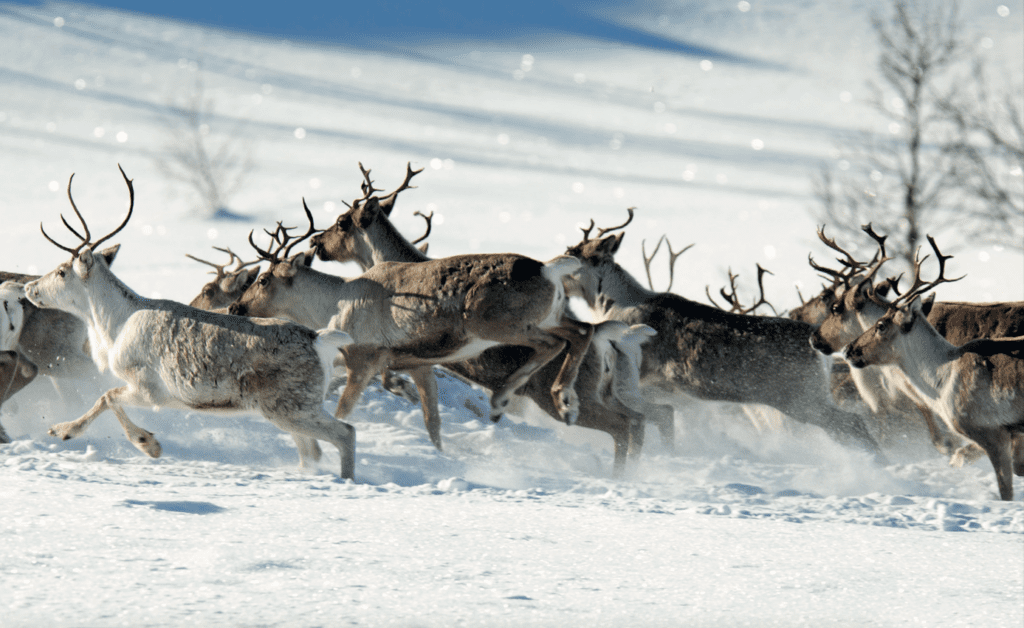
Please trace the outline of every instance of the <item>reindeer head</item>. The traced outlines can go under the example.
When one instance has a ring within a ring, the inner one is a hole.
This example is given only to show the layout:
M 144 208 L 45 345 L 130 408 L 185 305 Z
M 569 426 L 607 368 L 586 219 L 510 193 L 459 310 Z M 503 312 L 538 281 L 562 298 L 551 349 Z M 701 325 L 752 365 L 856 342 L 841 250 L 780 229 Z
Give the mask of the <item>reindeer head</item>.
M 286 228 L 279 222 L 274 232 L 265 231 L 271 238 L 271 245 L 265 250 L 256 245 L 251 231 L 248 240 L 262 260 L 270 262 L 269 267 L 257 277 L 229 307 L 229 313 L 234 315 L 258 317 L 272 317 L 280 315 L 281 302 L 301 268 L 308 267 L 314 260 L 309 252 L 300 252 L 291 256 L 291 250 L 297 245 L 316 233 L 313 216 L 303 199 L 303 207 L 309 223 L 309 228 L 304 235 L 294 238 L 287 232 L 295 227 Z
M 618 233 L 607 237 L 602 237 L 607 233 L 623 229 L 634 219 L 635 208 L 627 208 L 629 218 L 619 226 L 599 229 L 596 238 L 591 239 L 590 234 L 595 225 L 593 219 L 587 228 L 581 228 L 583 239 L 577 244 L 567 248 L 566 254 L 582 261 L 581 270 L 568 280 L 566 287 L 570 296 L 578 296 L 584 298 L 593 308 L 600 288 L 600 277 L 603 271 L 615 264 L 614 256 L 621 244 L 625 232 Z
M 68 197 L 84 231 L 84 235 L 75 230 L 61 214 L 62 223 L 82 242 L 75 248 L 63 246 L 50 237 L 40 225 L 44 237 L 59 248 L 72 254 L 72 259 L 61 264 L 47 275 L 26 284 L 25 290 L 28 300 L 38 307 L 60 309 L 78 314 L 87 311 L 90 295 L 88 288 L 96 275 L 109 275 L 109 268 L 120 246 L 111 247 L 103 251 L 93 253 L 100 244 L 114 236 L 124 228 L 132 215 L 134 204 L 134 190 L 132 182 L 118 165 L 129 191 L 130 204 L 127 214 L 121 224 L 110 233 L 93 242 L 86 222 L 77 208 L 71 193 L 73 173 L 69 179 Z
M 822 353 L 829 355 L 836 353 L 863 333 L 866 328 L 885 313 L 887 307 L 880 304 L 889 291 L 893 280 L 875 283 L 874 279 L 883 264 L 891 259 L 885 253 L 885 237 L 874 232 L 873 227 L 869 224 L 861 227 L 878 244 L 878 250 L 870 261 L 864 262 L 856 260 L 850 253 L 838 246 L 834 240 L 825 236 L 823 227 L 818 230 L 818 236 L 827 246 L 843 254 L 844 258 L 836 258 L 842 268 L 836 270 L 821 266 L 809 256 L 809 263 L 827 279 L 832 278 L 832 285 L 825 286 L 822 295 L 822 306 L 827 305 L 826 313 L 818 328 L 812 334 L 810 340 L 812 346 Z
M 415 187 L 410 185 L 412 178 L 423 170 L 413 170 L 409 162 L 403 183 L 392 192 L 382 198 L 375 195 L 379 190 L 373 187 L 373 182 L 367 169 L 360 162 L 359 166 L 365 180 L 361 185 L 363 196 L 350 205 L 346 203 L 348 211 L 340 215 L 332 226 L 312 239 L 311 244 L 320 260 L 341 262 L 354 261 L 360 264 L 364 270 L 373 265 L 372 255 L 368 231 L 375 226 L 388 220 L 400 192 Z
M 890 284 L 898 296 L 889 303 L 874 298 L 875 305 L 886 310 L 878 320 L 847 346 L 845 356 L 852 366 L 860 368 L 873 364 L 890 364 L 896 362 L 901 355 L 909 355 L 910 348 L 906 339 L 919 326 L 930 326 L 926 319 L 934 302 L 934 293 L 923 299 L 921 298 L 940 284 L 958 281 L 964 277 L 949 280 L 944 277 L 945 262 L 953 256 L 943 256 L 930 234 L 927 238 L 936 255 L 939 265 L 939 273 L 935 280 L 925 282 L 921 277 L 921 267 L 927 256 L 921 258 L 919 248 L 914 263 L 914 279 L 911 288 L 902 294 L 898 292 L 898 278 Z
M 230 258 L 228 262 L 219 265 L 209 262 L 188 254 L 186 256 L 196 261 L 213 267 L 216 277 L 202 288 L 199 295 L 191 301 L 189 305 L 196 308 L 210 310 L 229 306 L 253 283 L 260 272 L 259 268 L 245 268 L 259 262 L 259 260 L 244 262 L 228 248 L 212 247 L 215 249 L 229 254 Z M 237 262 L 234 269 L 227 271 L 226 267 L 233 262 Z

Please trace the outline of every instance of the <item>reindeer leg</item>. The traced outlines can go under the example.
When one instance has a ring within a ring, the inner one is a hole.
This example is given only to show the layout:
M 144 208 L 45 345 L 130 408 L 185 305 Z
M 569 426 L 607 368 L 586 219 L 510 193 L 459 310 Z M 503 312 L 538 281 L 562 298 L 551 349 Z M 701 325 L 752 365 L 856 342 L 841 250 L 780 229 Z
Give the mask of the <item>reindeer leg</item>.
M 385 368 L 381 373 L 381 378 L 384 389 L 401 398 L 414 403 L 421 400 L 421 394 L 412 386 L 395 372 Z
M 322 458 L 322 451 L 317 440 L 293 433 L 291 435 L 296 445 L 299 456 L 300 468 L 306 469 L 311 467 Z
M 54 425 L 49 429 L 49 434 L 65 440 L 81 435 L 96 418 L 104 411 L 109 409 L 114 412 L 122 426 L 129 441 L 138 449 L 149 456 L 155 458 L 161 455 L 162 449 L 159 443 L 152 433 L 137 426 L 129 419 L 121 407 L 121 403 L 129 399 L 137 399 L 140 403 L 131 403 L 127 405 L 147 405 L 146 400 L 140 400 L 136 391 L 132 391 L 128 385 L 109 390 L 100 397 L 94 405 L 85 415 L 74 421 Z
M 533 353 L 528 360 L 508 377 L 502 386 L 492 393 L 490 418 L 495 422 L 499 421 L 504 411 L 516 391 L 528 382 L 532 375 L 557 356 L 565 346 L 565 342 L 558 338 L 540 330 L 535 329 L 532 335 L 517 340 L 518 344 L 534 349 Z
M 438 394 L 436 378 L 431 365 L 407 371 L 412 378 L 418 390 L 426 429 L 431 441 L 438 450 L 442 451 L 442 446 L 440 430 L 441 420 L 438 405 Z
M 965 435 L 980 446 L 987 454 L 995 472 L 1000 498 L 1005 501 L 1013 501 L 1013 477 L 1012 468 L 1016 452 L 1010 451 L 1013 447 L 1011 435 L 1004 427 L 964 429 Z
M 675 454 L 675 433 L 674 410 L 671 405 L 653 403 L 644 401 L 641 409 L 646 421 L 653 423 L 658 429 L 661 439 L 663 447 L 671 454 Z
M 1013 456 L 1013 471 L 1015 475 L 1024 476 L 1024 434 L 1020 433 L 1014 433 L 1011 437 L 1011 444 Z
M 579 402 L 575 389 L 575 384 L 579 371 L 580 366 L 589 347 L 594 333 L 594 326 L 589 324 L 563 318 L 562 327 L 549 330 L 553 335 L 564 340 L 568 343 L 568 350 L 561 369 L 552 387 L 551 392 L 561 419 L 571 425 L 576 422 L 579 410 Z
M 342 420 L 349 415 L 359 400 L 363 391 L 375 374 L 380 372 L 387 362 L 387 357 L 372 350 L 353 349 L 346 346 L 345 353 L 347 379 L 346 384 L 335 411 L 335 417 Z

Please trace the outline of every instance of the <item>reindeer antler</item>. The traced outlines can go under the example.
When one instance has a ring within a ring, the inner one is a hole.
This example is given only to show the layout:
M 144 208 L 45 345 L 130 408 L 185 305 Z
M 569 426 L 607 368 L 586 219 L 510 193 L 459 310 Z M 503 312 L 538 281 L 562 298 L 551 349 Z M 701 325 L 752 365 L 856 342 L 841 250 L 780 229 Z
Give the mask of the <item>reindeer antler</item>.
M 407 189 L 413 189 L 417 186 L 411 186 L 410 183 L 413 177 L 423 171 L 423 168 L 414 171 L 411 167 L 411 162 L 407 162 L 407 169 L 403 181 L 398 188 L 380 200 L 380 207 L 386 215 L 390 215 L 397 197 L 399 193 Z
M 623 229 L 632 222 L 634 217 L 635 207 L 627 207 L 628 216 L 627 220 L 622 224 L 618 226 L 607 228 L 599 228 L 597 236 L 598 238 L 603 237 L 606 233 Z
M 666 242 L 670 257 L 669 264 L 669 273 L 670 279 L 669 284 L 665 291 L 666 292 L 670 291 L 674 281 L 674 268 L 677 258 L 694 246 L 695 242 L 689 245 L 677 252 L 673 251 L 671 244 L 666 235 L 662 235 L 653 251 L 649 257 L 645 253 L 645 241 L 642 241 L 642 253 L 649 285 L 651 290 L 655 290 L 650 272 L 650 264 L 660 248 L 662 241 Z
M 729 280 L 729 289 L 732 291 L 727 291 L 725 287 L 721 288 L 719 292 L 724 299 L 731 305 L 727 311 L 738 314 L 745 315 L 755 312 L 758 307 L 765 305 L 772 309 L 773 313 L 777 316 L 777 311 L 771 303 L 766 300 L 763 284 L 763 276 L 766 274 L 774 274 L 757 264 L 758 276 L 757 280 L 760 294 L 758 301 L 748 307 L 743 306 L 738 297 L 736 286 L 737 275 L 728 270 Z M 710 302 L 716 307 L 720 309 L 725 310 L 725 308 L 716 303 L 710 294 L 709 286 L 706 286 L 706 294 Z
M 215 247 L 214 245 L 214 249 L 229 254 L 230 258 L 228 262 L 219 265 L 199 258 L 190 254 L 185 255 L 195 261 L 211 266 L 217 270 L 210 272 L 216 274 L 216 281 L 218 281 L 227 275 L 226 267 L 237 260 L 237 266 L 229 272 L 237 272 L 247 266 L 259 263 L 260 260 L 245 262 L 229 248 Z
M 432 210 L 429 215 L 424 214 L 418 210 L 414 214 L 422 217 L 426 222 L 426 231 L 423 235 L 416 239 L 410 243 L 414 245 L 419 243 L 427 239 L 431 232 L 432 224 L 432 220 L 434 213 Z
M 82 241 L 79 246 L 73 249 L 63 246 L 50 237 L 45 231 L 41 222 L 40 229 L 45 238 L 62 250 L 72 253 L 73 257 L 77 257 L 82 249 L 87 247 L 91 250 L 95 249 L 98 245 L 114 236 L 125 227 L 132 215 L 134 206 L 134 190 L 132 180 L 128 178 L 122 167 L 117 164 L 129 190 L 130 202 L 128 212 L 121 224 L 111 232 L 94 242 L 90 242 L 91 235 L 86 222 L 79 211 L 72 197 L 71 189 L 74 173 L 70 176 L 67 190 L 69 200 L 78 218 L 82 224 L 85 234 L 84 236 L 78 233 L 67 221 L 61 213 L 61 219 L 64 225 L 77 237 Z
M 289 255 L 293 247 L 311 236 L 317 232 L 312 214 L 303 197 L 303 208 L 309 222 L 309 227 L 306 233 L 300 237 L 294 238 L 287 232 L 297 227 L 283 227 L 280 221 L 276 230 L 272 233 L 264 229 L 267 234 L 271 237 L 272 245 L 276 243 L 277 247 L 273 251 L 261 249 L 253 240 L 253 231 L 250 231 L 248 239 L 250 244 L 263 260 L 266 260 L 274 264 L 284 261 Z
M 939 266 L 938 276 L 932 281 L 924 281 L 921 277 L 921 271 L 923 263 L 930 255 L 920 256 L 920 246 L 915 253 L 914 270 L 914 277 L 911 287 L 905 292 L 886 305 L 892 309 L 900 308 L 911 302 L 917 297 L 926 293 L 943 283 L 951 283 L 963 279 L 966 275 L 953 279 L 944 278 L 945 262 L 953 257 L 952 255 L 946 256 L 941 253 L 933 237 L 927 234 L 927 239 L 938 260 Z M 899 278 L 894 279 L 898 282 Z

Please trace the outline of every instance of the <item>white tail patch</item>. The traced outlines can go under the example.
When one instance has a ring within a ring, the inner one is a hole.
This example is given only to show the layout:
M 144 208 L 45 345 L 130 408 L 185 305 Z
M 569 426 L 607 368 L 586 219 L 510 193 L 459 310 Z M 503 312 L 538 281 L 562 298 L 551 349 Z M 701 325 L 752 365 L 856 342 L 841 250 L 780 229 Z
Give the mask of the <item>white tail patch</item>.
M 25 296 L 23 284 L 9 281 L 0 285 L 0 350 L 12 350 L 18 345 L 24 322 L 24 308 L 20 300 Z

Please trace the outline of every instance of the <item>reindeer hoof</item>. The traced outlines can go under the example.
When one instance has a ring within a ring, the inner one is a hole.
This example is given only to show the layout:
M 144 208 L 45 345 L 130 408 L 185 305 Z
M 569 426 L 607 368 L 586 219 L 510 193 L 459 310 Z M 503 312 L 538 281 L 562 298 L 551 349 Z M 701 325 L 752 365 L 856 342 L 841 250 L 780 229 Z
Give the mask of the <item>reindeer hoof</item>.
M 556 394 L 556 405 L 561 419 L 568 425 L 574 425 L 578 418 L 579 409 L 578 408 L 578 397 L 573 390 L 569 389 Z

